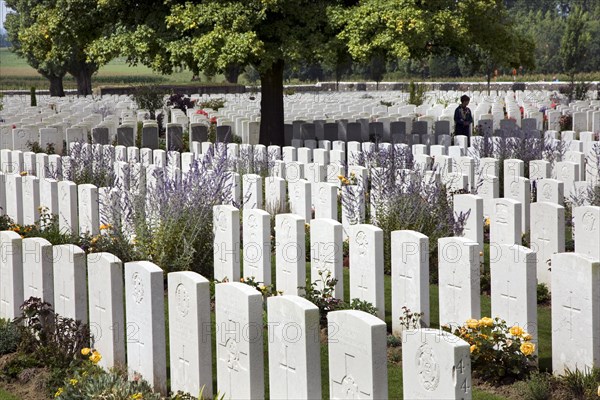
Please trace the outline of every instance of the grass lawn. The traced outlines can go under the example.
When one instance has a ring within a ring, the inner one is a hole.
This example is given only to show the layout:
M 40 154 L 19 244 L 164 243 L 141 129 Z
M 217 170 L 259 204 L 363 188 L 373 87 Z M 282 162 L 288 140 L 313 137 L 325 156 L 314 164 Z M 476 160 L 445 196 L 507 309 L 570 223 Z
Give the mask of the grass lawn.
M 141 65 L 135 66 L 129 66 L 124 58 L 117 58 L 101 68 L 92 78 L 93 86 L 106 85 L 128 85 L 148 83 L 159 84 L 191 84 L 192 73 L 186 70 L 168 75 L 162 75 L 154 72 L 149 68 Z M 25 60 L 13 53 L 7 48 L 0 48 L 0 89 L 15 89 L 28 90 L 32 86 L 46 90 L 49 86 L 49 82 L 35 70 L 27 64 Z M 64 79 L 64 89 L 76 89 L 76 83 L 72 76 L 67 74 Z M 218 75 L 213 78 L 212 82 L 224 82 L 224 76 Z M 201 74 L 201 83 L 207 83 L 206 77 Z
M 20 399 L 11 394 L 0 388 L 0 400 L 20 400 Z

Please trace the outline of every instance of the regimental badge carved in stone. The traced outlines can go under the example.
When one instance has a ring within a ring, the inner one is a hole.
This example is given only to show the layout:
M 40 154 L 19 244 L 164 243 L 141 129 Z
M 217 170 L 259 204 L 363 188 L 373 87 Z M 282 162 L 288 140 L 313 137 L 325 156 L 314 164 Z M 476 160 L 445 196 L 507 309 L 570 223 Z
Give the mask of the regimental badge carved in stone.
M 144 297 L 144 288 L 141 277 L 140 276 L 138 272 L 135 272 L 132 276 L 132 295 L 136 303 L 139 304 L 143 301 Z
M 419 380 L 424 389 L 428 391 L 435 391 L 439 384 L 440 376 L 440 367 L 437 361 L 432 348 L 427 344 L 422 344 L 417 351 L 415 360 L 416 362 L 416 367 Z
M 225 215 L 224 211 L 220 211 L 218 215 L 217 221 L 219 228 L 222 232 L 225 232 L 227 229 L 227 219 Z
M 591 212 L 587 212 L 585 213 L 584 213 L 581 220 L 582 222 L 583 229 L 588 232 L 596 231 L 597 227 L 597 221 L 595 215 Z
M 497 203 L 496 206 L 495 214 L 497 223 L 506 224 L 508 223 L 509 214 L 507 205 L 499 203 Z
M 358 231 L 356 235 L 356 242 L 358 246 L 358 251 L 360 256 L 365 256 L 367 252 L 368 242 L 367 236 L 365 232 L 363 231 Z
M 543 185 L 542 188 L 541 193 L 542 191 L 542 197 L 546 200 L 550 200 L 551 198 L 551 188 L 550 184 L 547 183 Z
M 186 317 L 189 312 L 190 304 L 190 297 L 187 290 L 181 282 L 176 288 L 175 293 L 177 304 L 177 308 L 178 312 L 181 317 Z

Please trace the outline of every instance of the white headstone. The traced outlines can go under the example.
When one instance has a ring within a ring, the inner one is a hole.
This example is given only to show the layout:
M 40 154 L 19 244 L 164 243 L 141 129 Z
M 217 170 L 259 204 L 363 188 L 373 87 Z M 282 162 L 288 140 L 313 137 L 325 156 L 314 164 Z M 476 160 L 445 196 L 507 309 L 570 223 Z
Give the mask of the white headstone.
M 461 236 L 471 240 L 474 243 L 478 244 L 478 254 L 480 254 L 480 260 L 483 261 L 484 241 L 484 205 L 483 198 L 475 195 L 467 194 L 459 194 L 453 196 L 454 204 L 454 211 L 455 215 L 459 215 L 461 213 L 468 216 L 465 222 Z
M 564 207 L 557 204 L 545 202 L 536 202 L 531 205 L 531 221 L 530 244 L 531 249 L 536 253 L 537 273 L 537 279 L 538 283 L 545 283 L 549 288 L 551 283 L 551 268 L 549 264 L 552 255 L 556 253 L 561 253 L 565 251 L 565 211 Z
M 538 332 L 537 317 L 537 290 L 535 252 L 523 246 L 501 244 L 491 250 L 490 259 L 491 287 L 491 315 L 503 319 L 510 326 L 517 325 L 533 336 L 533 342 L 537 341 Z
M 329 368 L 329 387 L 331 399 L 384 399 L 388 398 L 388 384 L 386 342 L 386 324 L 378 318 L 364 312 L 356 310 L 332 311 L 327 316 L 330 328 L 328 340 Z M 335 331 L 331 327 L 335 327 Z
M 269 297 L 267 303 L 268 307 L 269 347 L 269 390 L 271 399 L 321 399 L 320 326 L 319 321 L 320 317 L 318 307 L 302 297 L 285 295 Z
M 23 195 L 22 188 L 23 190 L 22 176 L 15 174 L 5 174 L 5 185 L 6 207 L 6 214 L 16 223 L 22 225 L 23 223 Z
M 24 302 L 31 297 L 39 298 L 53 306 L 54 302 L 53 255 L 52 244 L 45 239 L 41 238 L 27 238 L 22 240 L 23 278 Z
M 383 234 L 383 230 L 372 225 L 364 224 L 351 225 L 349 240 L 350 253 L 349 255 L 350 271 L 350 299 L 358 298 L 358 299 L 369 302 L 377 309 L 377 316 L 385 321 L 384 277 Z
M 313 186 L 315 190 L 314 204 L 315 212 L 315 218 L 326 218 L 336 220 L 338 220 L 338 189 L 336 185 L 326 182 L 321 182 Z
M 311 183 L 304 179 L 300 179 L 295 182 L 288 182 L 290 208 L 290 212 L 308 221 L 312 220 L 311 198 L 312 187 Z
M 479 319 L 481 311 L 480 302 L 480 265 L 477 244 L 466 238 L 452 237 L 438 239 L 439 287 L 439 325 L 461 326 L 467 320 L 473 318 Z
M 23 275 L 22 240 L 20 235 L 12 231 L 0 231 L 0 318 L 11 320 L 21 315 L 20 307 L 24 300 Z
M 99 232 L 100 221 L 99 220 L 98 197 L 98 188 L 91 184 L 78 185 L 78 200 L 79 222 L 79 230 L 80 234 L 84 234 L 97 235 Z
M 271 285 L 271 242 L 270 238 L 271 232 L 271 218 L 270 214 L 263 210 L 256 209 L 244 210 L 243 217 L 243 264 L 244 268 L 243 273 L 243 277 L 254 277 L 257 282 L 261 282 L 265 285 Z
M 540 201 L 553 203 L 563 205 L 564 201 L 564 182 L 552 179 L 543 179 L 536 182 L 536 201 Z
M 419 232 L 407 230 L 391 232 L 391 269 L 392 291 L 392 332 L 396 335 L 401 334 L 403 327 L 400 320 L 404 315 L 402 307 L 406 307 L 413 313 L 423 313 L 421 320 L 425 326 L 429 326 L 430 318 L 429 279 L 429 238 Z
M 242 176 L 242 199 L 245 210 L 250 209 L 263 209 L 263 195 L 262 180 L 261 176 L 254 174 L 246 174 Z
M 553 323 L 552 334 L 552 368 L 554 373 L 559 374 L 563 373 L 566 368 L 584 370 L 598 365 L 600 358 L 598 319 L 600 304 L 600 261 L 579 253 L 559 253 L 552 256 L 552 306 L 551 313 Z
M 280 213 L 286 212 L 286 183 L 285 179 L 277 177 L 267 177 L 265 180 L 265 208 L 270 214 L 274 215 Z
M 27 175 L 22 178 L 23 188 L 22 187 L 23 199 L 22 211 L 23 215 L 23 224 L 28 225 L 32 225 L 39 221 L 40 217 L 40 213 L 39 209 L 40 205 L 40 194 L 39 179 L 36 177 Z
M 231 205 L 219 205 L 213 207 L 214 256 L 214 279 L 221 281 L 227 278 L 230 282 L 240 280 L 240 231 L 239 210 Z
M 521 244 L 521 207 L 521 203 L 511 199 L 500 198 L 493 201 L 493 208 L 491 216 L 490 229 L 490 244 Z
M 343 232 L 342 225 L 337 221 L 330 219 L 321 219 L 317 218 L 311 222 L 310 231 L 311 273 L 310 283 L 317 282 L 317 289 L 323 290 L 328 273 L 331 279 L 337 279 L 333 295 L 335 297 L 343 300 L 344 296 L 343 273 Z
M 402 349 L 403 369 L 403 395 L 405 399 L 445 399 L 468 400 L 472 399 L 471 367 L 470 348 L 469 343 L 447 332 L 433 329 L 403 331 Z
M 291 214 L 277 214 L 275 220 L 276 252 L 276 287 L 278 291 L 283 291 L 284 294 L 292 294 L 297 295 L 303 292 L 297 287 L 304 287 L 306 283 L 305 228 L 305 220 L 297 215 Z
M 600 207 L 594 206 L 586 206 L 582 207 L 575 207 L 573 210 L 574 230 L 575 252 L 587 255 L 596 260 L 600 260 Z
M 59 229 L 64 233 L 78 235 L 79 231 L 78 213 L 77 190 L 77 186 L 74 182 L 68 181 L 59 181 L 57 185 L 58 189 L 59 219 Z
M 228 399 L 264 399 L 264 359 L 263 336 L 263 306 L 262 295 L 252 287 L 239 282 L 217 284 L 215 288 L 216 329 L 217 391 L 223 394 Z
M 138 261 L 125 263 L 125 309 L 127 332 L 127 355 L 129 380 L 133 379 L 139 376 L 150 383 L 155 391 L 165 395 L 167 391 L 166 380 L 166 347 L 163 270 L 151 262 L 145 261 Z
M 201 392 L 209 397 L 212 393 L 212 352 L 210 300 L 210 282 L 199 274 L 189 271 L 168 273 L 170 366 L 171 388 L 172 392 L 180 391 L 194 395 Z
M 53 265 L 54 287 L 54 309 L 56 313 L 64 317 L 71 318 L 87 323 L 88 321 L 88 298 L 86 278 L 86 256 L 84 251 L 75 245 L 67 244 L 65 245 L 57 245 L 53 247 Z
M 106 369 L 125 366 L 126 361 L 125 344 L 125 337 L 130 331 L 126 329 L 125 324 L 124 305 L 123 268 L 121 260 L 110 253 L 92 253 L 87 256 L 88 272 L 89 318 L 90 329 L 94 339 L 94 346 L 102 356 L 99 365 Z

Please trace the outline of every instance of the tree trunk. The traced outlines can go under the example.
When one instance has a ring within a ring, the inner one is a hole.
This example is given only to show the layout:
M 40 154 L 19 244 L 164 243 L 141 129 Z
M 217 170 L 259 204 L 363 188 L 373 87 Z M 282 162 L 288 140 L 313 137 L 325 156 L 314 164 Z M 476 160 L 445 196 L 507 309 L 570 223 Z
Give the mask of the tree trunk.
M 75 78 L 77 82 L 77 94 L 81 96 L 86 96 L 92 94 L 92 76 L 94 72 L 98 69 L 93 65 L 84 62 L 77 64 L 77 68 L 70 72 Z
M 241 72 L 241 67 L 237 64 L 230 64 L 226 67 L 224 75 L 226 79 L 229 83 L 236 84 L 238 83 L 238 78 Z
M 47 76 L 47 78 L 50 82 L 50 86 L 49 90 L 50 92 L 50 96 L 57 97 L 64 97 L 65 95 L 63 87 L 63 76 Z
M 268 71 L 261 72 L 260 76 L 261 80 L 261 117 L 259 143 L 265 145 L 275 145 L 284 146 L 284 113 L 283 90 L 283 82 L 284 60 L 276 60 Z

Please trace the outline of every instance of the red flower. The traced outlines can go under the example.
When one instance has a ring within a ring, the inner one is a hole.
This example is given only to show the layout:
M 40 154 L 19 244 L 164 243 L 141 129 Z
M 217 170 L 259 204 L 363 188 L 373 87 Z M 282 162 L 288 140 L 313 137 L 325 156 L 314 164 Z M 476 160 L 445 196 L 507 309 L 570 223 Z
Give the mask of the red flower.
M 15 124 L 13 124 L 12 127 L 12 129 L 16 129 L 17 128 Z
M 216 124 L 217 122 L 217 118 L 215 117 L 211 117 L 213 118 L 209 118 L 211 119 L 209 120 L 211 124 Z
M 208 117 L 208 113 L 202 109 L 200 109 L 196 111 L 195 114 L 201 115 L 205 115 L 203 116 Z

